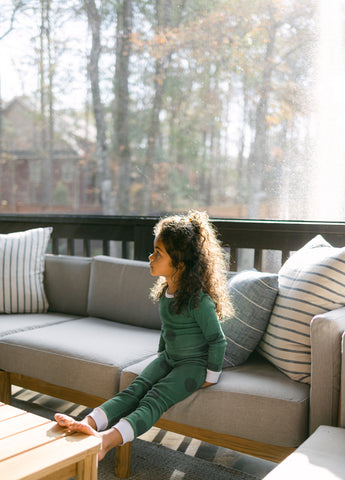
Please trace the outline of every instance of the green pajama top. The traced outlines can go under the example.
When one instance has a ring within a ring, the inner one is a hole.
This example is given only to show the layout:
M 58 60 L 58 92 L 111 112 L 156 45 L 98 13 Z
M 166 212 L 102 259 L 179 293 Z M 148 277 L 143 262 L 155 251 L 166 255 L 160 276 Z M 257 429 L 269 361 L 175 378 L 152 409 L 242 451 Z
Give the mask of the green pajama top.
M 197 308 L 189 307 L 179 314 L 173 313 L 171 308 L 173 299 L 164 295 L 160 298 L 159 304 L 160 314 L 162 321 L 161 333 L 158 352 L 165 350 L 169 357 L 175 361 L 198 360 L 209 370 L 217 372 L 221 372 L 226 346 L 226 340 L 220 325 L 215 309 L 215 304 L 209 295 L 201 292 Z
M 197 307 L 189 307 L 179 314 L 173 313 L 172 306 L 173 298 L 163 296 L 159 301 L 162 326 L 159 347 L 160 356 L 152 361 L 131 384 L 90 414 L 97 424 L 97 430 L 102 430 L 109 425 L 114 425 L 121 435 L 124 443 L 132 440 L 146 431 L 173 405 L 184 399 L 200 388 L 206 381 L 215 384 L 222 368 L 226 344 L 226 341 L 216 314 L 215 305 L 209 295 L 201 293 Z

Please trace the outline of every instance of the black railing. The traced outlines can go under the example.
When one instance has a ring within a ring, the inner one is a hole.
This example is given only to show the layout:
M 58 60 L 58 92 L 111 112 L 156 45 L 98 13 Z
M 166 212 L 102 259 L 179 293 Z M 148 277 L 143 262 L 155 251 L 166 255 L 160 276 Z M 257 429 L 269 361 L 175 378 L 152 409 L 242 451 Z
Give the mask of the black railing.
M 153 227 L 159 217 L 123 217 L 119 216 L 42 214 L 35 215 L 29 214 L 22 215 L 8 214 L 1 214 L 0 219 L 0 233 L 4 234 L 44 226 L 53 226 L 52 240 L 49 248 L 52 253 L 59 254 L 91 256 L 97 254 L 111 255 L 142 260 L 146 260 L 152 250 L 153 238 Z M 275 252 L 275 265 L 272 269 L 284 262 L 291 252 L 297 250 L 317 234 L 321 235 L 334 246 L 345 246 L 345 223 L 325 222 L 306 222 L 222 219 L 212 219 L 213 223 L 217 229 L 223 244 L 229 253 L 230 270 L 238 270 L 241 266 L 242 252 L 247 252 L 247 257 L 253 266 L 259 270 L 266 266 L 268 256 L 267 252 Z

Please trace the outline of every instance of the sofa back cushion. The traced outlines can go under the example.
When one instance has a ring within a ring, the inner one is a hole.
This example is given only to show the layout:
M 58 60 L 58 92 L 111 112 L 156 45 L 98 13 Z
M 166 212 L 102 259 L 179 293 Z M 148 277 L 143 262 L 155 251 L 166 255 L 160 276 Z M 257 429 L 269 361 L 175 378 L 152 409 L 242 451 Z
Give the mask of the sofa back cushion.
M 91 258 L 87 257 L 56 255 L 47 254 L 45 257 L 45 269 L 44 282 L 45 290 L 49 303 L 49 310 L 55 312 L 68 313 L 78 315 L 87 315 L 87 303 L 89 286 Z
M 153 303 L 149 296 L 151 288 L 155 280 L 150 274 L 149 266 L 147 262 L 138 261 L 109 257 L 100 255 L 93 258 L 91 269 L 88 308 L 88 314 L 119 322 L 143 327 L 159 329 L 161 324 L 159 314 L 158 305 Z

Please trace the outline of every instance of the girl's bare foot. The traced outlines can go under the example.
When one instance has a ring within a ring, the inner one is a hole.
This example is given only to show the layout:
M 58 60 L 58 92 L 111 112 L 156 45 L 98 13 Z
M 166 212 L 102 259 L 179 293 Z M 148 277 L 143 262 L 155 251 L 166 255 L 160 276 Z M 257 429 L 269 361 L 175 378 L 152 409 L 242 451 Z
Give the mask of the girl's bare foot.
M 103 432 L 97 432 L 95 423 L 91 417 L 87 417 L 81 422 L 75 420 L 71 417 L 67 415 L 56 413 L 54 417 L 58 424 L 62 427 L 66 427 L 68 432 L 79 432 L 84 433 L 88 435 L 93 435 L 102 438 L 102 445 L 101 449 L 98 454 L 98 460 L 102 460 L 108 451 L 117 446 L 121 444 L 123 440 L 121 435 L 117 429 L 111 428 Z
M 75 420 L 71 417 L 67 415 L 56 413 L 54 417 L 58 424 L 63 427 L 67 427 L 69 432 L 81 432 L 90 435 L 98 436 L 98 432 L 97 432 L 95 423 L 91 417 L 85 417 L 81 422 Z
M 120 433 L 117 429 L 113 427 L 101 433 L 100 435 L 102 439 L 102 446 L 100 452 L 99 450 L 98 459 L 102 460 L 108 451 L 109 451 L 113 448 L 119 446 L 123 441 L 122 437 Z
M 54 417 L 58 424 L 62 427 L 68 427 L 74 420 L 73 418 L 67 415 L 59 413 L 55 413 Z

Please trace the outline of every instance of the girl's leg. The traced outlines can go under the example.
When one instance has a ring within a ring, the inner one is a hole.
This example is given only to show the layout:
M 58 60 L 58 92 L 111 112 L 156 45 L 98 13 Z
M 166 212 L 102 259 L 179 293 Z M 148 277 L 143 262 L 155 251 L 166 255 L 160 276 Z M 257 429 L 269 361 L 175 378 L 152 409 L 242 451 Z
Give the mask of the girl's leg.
M 177 366 L 171 370 L 171 366 L 162 357 L 158 357 L 159 362 L 155 361 L 150 364 L 134 382 L 128 387 L 130 391 L 124 396 L 121 392 L 104 404 L 109 412 L 114 408 L 117 402 L 115 402 L 116 397 L 120 397 L 119 405 L 121 406 L 124 400 L 132 396 L 135 391 L 147 392 L 144 396 L 137 404 L 137 408 L 125 418 L 131 425 L 134 431 L 136 437 L 147 431 L 161 416 L 170 407 L 187 397 L 200 388 L 204 383 L 206 376 L 206 368 L 199 365 L 189 364 Z M 67 426 L 72 431 L 82 431 L 85 433 L 96 435 L 102 437 L 102 448 L 98 455 L 100 461 L 110 449 L 119 445 L 122 443 L 122 438 L 117 429 L 111 428 L 103 432 L 99 433 L 88 424 L 86 428 L 87 419 L 82 422 L 75 422 L 72 418 L 72 424 L 62 426 Z M 157 383 L 153 384 L 152 378 L 158 378 Z M 165 370 L 169 372 L 162 378 L 161 376 Z M 152 387 L 148 390 L 148 384 Z M 133 408 L 134 401 L 131 399 Z M 134 385 L 134 389 L 129 388 Z M 123 418 L 120 415 L 118 419 Z M 151 377 L 150 381 L 147 379 Z
M 108 425 L 114 425 L 118 421 L 137 407 L 141 398 L 145 395 L 155 382 L 169 373 L 172 367 L 166 360 L 164 353 L 162 355 L 149 364 L 144 370 L 141 375 L 136 378 L 128 388 L 119 393 L 114 397 L 101 405 L 107 416 L 108 420 Z M 101 461 L 109 450 L 121 444 L 123 440 L 121 435 L 116 428 L 110 428 L 102 432 L 97 432 L 95 423 L 91 417 L 87 416 L 83 421 L 79 422 L 75 421 L 72 417 L 58 413 L 54 416 L 60 426 L 67 427 L 69 431 L 77 431 L 92 435 L 99 436 L 102 440 L 102 446 L 97 458 Z
M 153 385 L 166 376 L 172 370 L 172 366 L 163 353 L 149 364 L 137 378 L 124 390 L 115 395 L 113 398 L 107 401 L 100 406 L 107 416 L 108 420 L 108 425 L 114 425 L 122 418 L 127 416 L 137 408 L 141 399 L 149 392 Z
M 181 401 L 199 389 L 204 383 L 206 376 L 206 367 L 193 364 L 184 364 L 176 367 L 164 377 L 155 383 L 139 403 L 137 408 L 125 418 L 131 425 L 134 431 L 135 437 L 139 436 L 151 428 L 161 416 L 166 411 L 173 405 Z
M 142 374 L 135 379 L 126 389 L 120 392 L 100 406 L 106 414 L 108 419 L 108 425 L 114 425 L 122 418 L 130 413 L 138 407 L 141 398 L 143 398 L 152 386 L 155 383 L 170 372 L 172 367 L 166 359 L 164 354 L 154 360 L 143 370 Z M 59 425 L 63 427 L 67 427 L 70 431 L 80 431 L 92 435 L 97 434 L 97 427 L 92 417 L 88 416 L 84 418 L 81 422 L 75 421 L 72 417 L 63 414 L 57 413 L 55 418 Z

